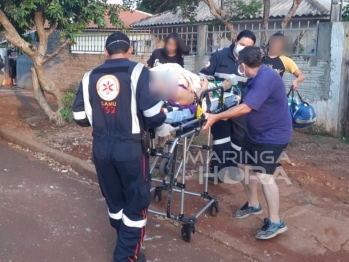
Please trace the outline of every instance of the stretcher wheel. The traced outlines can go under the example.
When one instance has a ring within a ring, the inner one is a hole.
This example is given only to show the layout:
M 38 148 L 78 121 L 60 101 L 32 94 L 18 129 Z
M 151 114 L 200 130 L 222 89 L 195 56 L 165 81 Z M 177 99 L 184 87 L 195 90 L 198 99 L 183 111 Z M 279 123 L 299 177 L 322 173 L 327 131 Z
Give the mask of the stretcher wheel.
M 214 217 L 216 217 L 218 212 L 218 208 L 214 205 L 212 205 L 211 210 L 211 215 Z
M 182 239 L 186 242 L 190 242 L 191 240 L 192 235 L 195 231 L 195 226 L 193 225 L 183 225 L 182 229 L 181 230 Z
M 191 238 L 192 232 L 185 227 L 183 225 L 183 228 L 181 230 L 182 239 L 186 242 L 190 242 L 191 240 Z
M 154 199 L 156 204 L 159 204 L 162 200 L 162 192 L 159 190 L 155 190 L 154 195 Z
M 160 162 L 159 168 L 159 172 L 160 176 L 164 177 L 168 176 L 169 166 L 168 168 L 169 159 L 165 158 Z
M 216 217 L 219 211 L 218 204 L 218 202 L 216 202 L 212 204 L 211 209 L 211 215 L 214 217 Z

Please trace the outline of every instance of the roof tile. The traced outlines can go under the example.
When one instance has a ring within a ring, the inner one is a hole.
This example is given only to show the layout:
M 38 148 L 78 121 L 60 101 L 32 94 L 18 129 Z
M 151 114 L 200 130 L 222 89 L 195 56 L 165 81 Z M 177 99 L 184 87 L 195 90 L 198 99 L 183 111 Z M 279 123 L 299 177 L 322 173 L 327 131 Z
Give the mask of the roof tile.
M 143 19 L 131 25 L 134 27 L 140 27 L 149 26 L 179 24 L 190 23 L 189 19 L 183 19 L 181 16 L 181 9 L 179 8 L 176 14 L 171 11 L 169 11 Z M 296 17 L 309 16 L 330 16 L 330 11 L 322 5 L 316 0 L 303 0 L 296 13 L 295 14 Z M 284 17 L 288 12 L 292 5 L 293 1 L 289 0 L 271 0 L 271 8 L 270 12 L 271 14 L 270 18 L 275 18 Z M 208 22 L 214 20 L 214 16 L 210 12 L 208 7 L 204 2 L 200 2 L 197 8 L 197 13 L 195 18 L 195 22 Z M 261 19 L 262 15 L 255 18 Z M 215 0 L 218 2 L 219 0 Z

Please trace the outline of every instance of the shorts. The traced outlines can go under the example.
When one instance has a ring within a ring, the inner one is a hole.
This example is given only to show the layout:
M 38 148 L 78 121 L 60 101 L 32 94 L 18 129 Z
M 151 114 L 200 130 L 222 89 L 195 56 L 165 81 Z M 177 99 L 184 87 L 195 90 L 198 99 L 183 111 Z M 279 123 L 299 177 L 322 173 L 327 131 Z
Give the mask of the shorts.
M 288 144 L 266 144 L 258 143 L 244 138 L 243 142 L 240 160 L 241 164 L 249 165 L 253 167 L 253 171 L 258 173 L 267 174 L 273 175 L 276 169 L 279 165 L 279 162 L 285 149 L 287 148 Z
M 15 79 L 17 74 L 16 66 L 10 66 L 9 69 L 9 74 L 12 79 Z

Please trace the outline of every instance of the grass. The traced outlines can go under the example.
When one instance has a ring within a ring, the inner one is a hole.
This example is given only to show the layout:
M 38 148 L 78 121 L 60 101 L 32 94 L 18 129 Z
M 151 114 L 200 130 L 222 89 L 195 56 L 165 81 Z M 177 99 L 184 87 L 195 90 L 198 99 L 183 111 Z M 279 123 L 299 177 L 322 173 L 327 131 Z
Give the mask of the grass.
M 344 137 L 340 139 L 340 143 L 341 142 L 345 144 L 349 144 L 349 135 L 348 137 Z
M 154 178 L 159 176 L 159 170 L 155 168 L 154 169 L 152 173 L 151 172 L 151 177 Z
M 62 100 L 63 105 L 64 105 L 63 109 L 60 110 L 60 112 L 62 116 L 65 121 L 72 122 L 73 120 L 72 110 L 76 95 L 76 91 L 66 91 Z
M 314 137 L 318 137 L 318 138 L 322 137 L 326 137 L 327 135 L 327 133 L 325 129 L 322 125 L 317 125 L 315 124 L 311 126 L 310 127 L 299 130 L 302 133 L 314 136 Z
M 40 131 L 37 135 L 37 137 L 42 137 L 46 136 L 46 133 L 42 131 L 41 133 Z
M 315 205 L 317 203 L 317 199 L 316 199 L 312 197 L 311 197 L 307 199 L 305 199 L 302 201 L 301 202 L 302 204 L 309 205 Z
M 194 137 L 193 142 L 194 145 L 199 145 L 200 146 L 204 145 L 204 142 L 199 138 L 201 137 L 198 136 Z

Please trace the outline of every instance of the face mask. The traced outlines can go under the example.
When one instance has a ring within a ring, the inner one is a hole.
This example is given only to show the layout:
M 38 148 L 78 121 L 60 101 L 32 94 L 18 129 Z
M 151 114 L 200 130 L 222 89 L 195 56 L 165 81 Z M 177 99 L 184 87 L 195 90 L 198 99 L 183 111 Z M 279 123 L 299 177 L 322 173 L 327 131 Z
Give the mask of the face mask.
M 239 44 L 237 44 L 235 48 L 235 51 L 236 55 L 239 55 L 239 51 L 240 52 L 246 47 Z
M 243 77 L 250 79 L 251 78 L 247 76 L 245 72 L 242 72 L 241 67 L 242 69 L 242 65 L 241 64 L 238 68 L 238 73 Z

